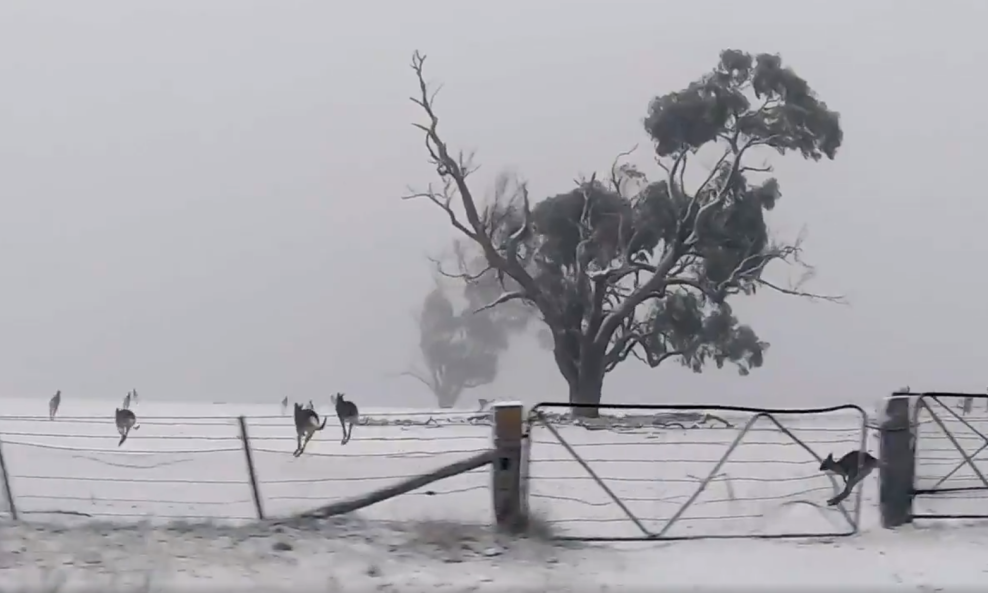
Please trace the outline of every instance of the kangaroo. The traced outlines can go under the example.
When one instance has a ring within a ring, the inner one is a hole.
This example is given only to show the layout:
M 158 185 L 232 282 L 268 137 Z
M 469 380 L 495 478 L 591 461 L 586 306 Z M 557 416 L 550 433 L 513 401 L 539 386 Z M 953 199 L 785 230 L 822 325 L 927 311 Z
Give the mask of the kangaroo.
M 135 388 L 130 392 L 132 404 L 133 403 L 138 405 L 139 401 L 138 393 Z
M 286 396 L 281 402 L 282 413 L 283 415 L 287 412 L 288 402 L 288 397 Z
M 131 402 L 131 394 L 129 391 L 128 393 L 123 400 L 123 404 L 122 406 L 124 410 L 129 410 L 129 409 Z
M 961 416 L 966 416 L 971 413 L 973 406 L 974 400 L 974 396 L 964 396 L 959 405 L 961 412 Z M 988 411 L 988 400 L 986 400 L 986 411 Z
M 128 409 L 123 409 L 117 408 L 115 412 L 115 422 L 121 438 L 118 443 L 118 447 L 124 443 L 128 436 L 131 429 L 137 430 L 141 427 L 135 424 L 136 422 L 136 417 L 134 413 Z
M 836 474 L 843 479 L 845 486 L 841 493 L 827 501 L 827 506 L 835 506 L 850 496 L 854 487 L 867 477 L 875 468 L 881 465 L 880 461 L 865 451 L 855 451 L 845 454 L 840 460 L 835 461 L 832 454 L 828 454 L 827 458 L 820 464 L 820 471 Z
M 489 406 L 491 402 L 487 399 L 482 398 L 478 398 L 478 408 L 477 412 L 482 412 L 486 410 Z
M 61 393 L 59 389 L 54 396 L 50 399 L 49 404 L 49 416 L 50 420 L 54 420 L 57 413 L 58 409 L 61 399 Z
M 333 398 L 336 412 L 341 424 L 344 436 L 340 443 L 344 445 L 348 443 L 352 435 L 353 425 L 358 421 L 359 417 L 358 409 L 355 403 L 345 400 L 343 392 L 338 392 Z
M 297 448 L 293 454 L 297 458 L 303 453 L 306 446 L 313 436 L 315 432 L 323 430 L 325 427 L 327 419 L 323 419 L 321 424 L 319 424 L 319 415 L 313 410 L 304 408 L 296 402 L 294 404 L 294 418 L 297 434 Z

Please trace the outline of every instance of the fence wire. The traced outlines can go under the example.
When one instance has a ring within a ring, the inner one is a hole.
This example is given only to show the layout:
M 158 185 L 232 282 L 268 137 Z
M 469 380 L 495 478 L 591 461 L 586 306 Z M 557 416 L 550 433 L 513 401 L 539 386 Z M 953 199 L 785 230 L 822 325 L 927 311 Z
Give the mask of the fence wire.
M 988 433 L 988 416 L 984 412 L 983 404 L 977 405 L 983 410 L 972 410 L 974 399 L 987 399 L 983 396 L 966 397 L 961 394 L 931 394 L 918 396 L 914 411 L 915 437 L 915 466 L 913 516 L 920 518 L 948 518 L 961 519 L 988 518 Z
M 145 417 L 121 448 L 111 418 L 17 416 L 0 418 L 0 431 L 15 502 L 25 518 L 71 517 L 152 520 L 249 520 L 256 517 L 243 449 L 244 443 L 235 418 L 199 417 Z M 355 497 L 489 449 L 491 439 L 488 414 L 459 414 L 450 417 L 429 413 L 374 414 L 355 428 L 353 438 L 345 447 L 339 445 L 340 429 L 329 422 L 298 459 L 291 455 L 297 444 L 291 416 L 248 417 L 248 441 L 266 515 L 280 516 Z M 659 528 L 690 498 L 738 430 L 719 428 L 689 430 L 658 426 L 620 426 L 597 431 L 567 424 L 559 430 L 579 436 L 570 443 L 646 524 Z M 817 525 L 836 512 L 822 507 L 835 488 L 818 470 L 819 461 L 791 442 L 780 442 L 778 428 L 756 425 L 681 522 L 683 529 L 760 532 L 771 529 L 776 516 L 797 503 L 819 507 L 798 512 L 811 515 Z M 559 442 L 536 430 L 531 434 L 530 495 L 534 508 L 548 508 L 547 520 L 568 530 L 626 528 L 627 519 L 614 515 L 613 503 L 602 497 L 592 477 L 578 467 Z M 396 520 L 429 518 L 487 522 L 490 517 L 490 472 L 481 468 L 365 509 L 365 515 Z M 832 451 L 836 457 L 855 445 L 862 428 L 842 421 L 825 425 L 795 422 L 792 431 L 822 457 Z
M 988 415 L 952 415 L 949 409 L 934 401 L 929 401 L 929 409 L 922 409 L 917 412 L 915 458 L 915 486 L 918 491 L 952 489 L 988 488 L 976 473 L 979 469 L 985 475 L 988 471 Z M 941 423 L 930 420 L 931 414 L 935 414 Z M 967 463 L 964 457 L 969 457 L 972 463 Z
M 13 500 L 19 516 L 33 519 L 94 518 L 120 520 L 183 521 L 219 520 L 241 522 L 257 518 L 238 420 L 212 417 L 139 418 L 140 429 L 132 432 L 122 447 L 112 419 L 25 417 L 0 417 L 0 438 Z M 434 424 L 415 426 L 403 421 L 404 414 L 391 424 L 371 421 L 357 426 L 349 443 L 343 448 L 331 423 L 315 436 L 299 459 L 292 455 L 297 443 L 292 417 L 273 416 L 247 419 L 247 434 L 260 497 L 266 517 L 283 516 L 363 495 L 489 449 L 490 429 L 477 422 L 435 424 L 436 413 L 428 416 Z M 393 520 L 429 517 L 448 518 L 451 510 L 462 520 L 477 522 L 489 519 L 489 472 L 474 470 L 367 508 L 364 515 Z M 446 427 L 423 434 L 408 433 L 436 426 Z
M 831 453 L 837 458 L 862 446 L 867 421 L 863 414 L 831 421 L 831 425 L 809 425 L 778 414 L 792 438 L 770 423 L 754 425 L 742 435 L 744 421 L 732 422 L 732 426 L 663 427 L 625 434 L 568 427 L 547 428 L 535 419 L 530 430 L 529 475 L 529 499 L 540 520 L 559 527 L 563 536 L 579 539 L 634 538 L 636 521 L 653 535 L 664 531 L 671 537 L 709 537 L 764 536 L 770 532 L 831 533 L 841 520 L 839 512 L 825 503 L 836 494 L 834 482 L 820 471 L 821 460 Z M 843 503 L 852 516 L 856 516 L 856 496 Z M 731 451 L 732 443 L 740 438 L 738 446 Z

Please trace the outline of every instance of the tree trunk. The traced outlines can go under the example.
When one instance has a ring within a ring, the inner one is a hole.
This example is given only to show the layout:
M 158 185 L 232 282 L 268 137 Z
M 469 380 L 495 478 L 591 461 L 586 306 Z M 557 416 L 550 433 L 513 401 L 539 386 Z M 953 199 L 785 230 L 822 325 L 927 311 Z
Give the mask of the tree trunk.
M 440 409 L 448 409 L 453 408 L 456 404 L 462 391 L 459 389 L 451 389 L 447 388 L 438 390 L 435 393 Z
M 588 407 L 572 408 L 573 417 L 586 418 L 597 418 L 599 414 L 599 405 L 601 401 L 603 381 L 604 381 L 603 360 L 593 360 L 597 357 L 588 357 L 581 361 L 577 381 L 570 383 L 569 403 L 588 404 L 594 407 Z

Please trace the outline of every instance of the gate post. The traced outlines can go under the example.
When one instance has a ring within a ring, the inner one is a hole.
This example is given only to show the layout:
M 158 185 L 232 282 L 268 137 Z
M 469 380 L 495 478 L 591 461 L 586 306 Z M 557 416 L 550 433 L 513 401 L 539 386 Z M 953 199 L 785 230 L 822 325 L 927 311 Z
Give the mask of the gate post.
M 18 520 L 18 515 L 16 506 L 12 491 L 11 482 L 11 478 L 6 463 L 2 448 L 2 443 L 0 443 L 0 475 L 2 475 L 4 493 L 8 506 L 8 511 L 12 520 Z
M 492 492 L 495 521 L 499 530 L 516 533 L 526 530 L 528 516 L 525 492 L 522 476 L 524 428 L 523 405 L 518 402 L 498 402 L 493 407 L 493 444 L 495 455 L 492 465 Z
M 263 508 L 262 499 L 257 478 L 256 470 L 253 459 L 252 449 L 249 437 L 245 415 L 241 415 L 237 418 L 247 466 L 249 485 L 250 486 L 257 517 L 260 520 L 265 519 Z
M 903 394 L 895 394 L 885 400 L 884 418 L 880 428 L 880 456 L 881 464 L 879 473 L 880 491 L 880 512 L 883 527 L 891 529 L 912 522 L 912 511 L 915 463 L 914 432 L 911 423 L 910 404 L 911 396 Z

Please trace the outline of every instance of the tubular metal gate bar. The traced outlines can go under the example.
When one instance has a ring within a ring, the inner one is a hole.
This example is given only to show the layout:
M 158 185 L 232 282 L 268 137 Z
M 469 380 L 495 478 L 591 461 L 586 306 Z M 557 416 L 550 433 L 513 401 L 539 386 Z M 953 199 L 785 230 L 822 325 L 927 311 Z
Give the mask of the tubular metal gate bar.
M 988 449 L 988 436 L 969 422 L 964 416 L 982 401 L 988 410 L 988 395 L 944 392 L 927 392 L 918 395 L 913 412 L 912 422 L 914 443 L 914 453 L 920 449 L 921 440 L 918 429 L 925 421 L 921 418 L 921 414 L 928 414 L 930 419 L 940 430 L 962 458 L 954 468 L 943 476 L 932 487 L 913 490 L 913 496 L 932 495 L 940 493 L 988 491 L 988 479 L 974 461 L 977 456 Z M 983 441 L 978 449 L 970 455 L 945 423 L 938 412 L 943 412 L 966 427 Z M 977 486 L 955 487 L 941 487 L 946 482 L 965 466 L 969 467 L 981 484 Z M 988 507 L 983 514 L 950 514 L 922 513 L 912 515 L 912 519 L 977 519 L 988 518 Z M 958 400 L 960 413 L 943 401 Z
M 738 534 L 711 534 L 672 536 L 667 534 L 719 474 L 721 469 L 754 426 L 762 419 L 766 420 L 821 464 L 823 460 L 818 454 L 778 420 L 774 415 L 813 415 L 849 410 L 861 415 L 860 450 L 866 450 L 869 424 L 867 413 L 859 406 L 850 404 L 823 408 L 785 409 L 754 408 L 738 406 L 706 405 L 593 404 L 584 404 L 553 402 L 541 402 L 530 410 L 526 440 L 531 445 L 531 427 L 537 419 L 604 492 L 632 524 L 642 533 L 638 536 L 555 536 L 560 541 L 602 542 L 623 541 L 675 541 L 705 539 L 785 539 L 852 536 L 858 534 L 863 487 L 859 487 L 853 496 L 854 510 L 849 513 L 842 502 L 835 506 L 849 526 L 845 531 L 825 533 Z M 743 426 L 710 471 L 700 482 L 696 489 L 657 532 L 648 529 L 643 522 L 605 482 L 551 423 L 546 420 L 543 410 L 548 408 L 582 409 L 637 410 L 666 411 L 672 413 L 721 411 L 753 414 Z M 843 489 L 829 472 L 826 476 L 837 494 Z

